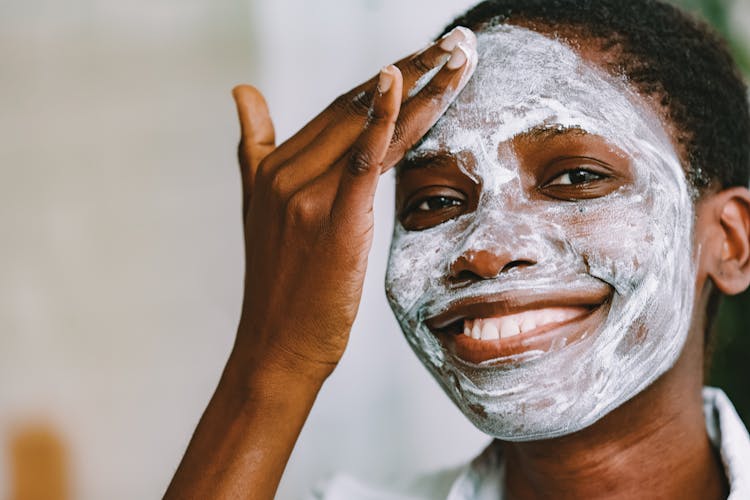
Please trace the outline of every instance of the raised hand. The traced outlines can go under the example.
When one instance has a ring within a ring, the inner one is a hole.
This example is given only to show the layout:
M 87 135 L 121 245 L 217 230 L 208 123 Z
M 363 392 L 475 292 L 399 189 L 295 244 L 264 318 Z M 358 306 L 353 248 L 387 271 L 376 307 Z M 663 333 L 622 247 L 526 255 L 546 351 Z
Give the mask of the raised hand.
M 380 175 L 394 165 L 437 121 L 467 82 L 476 67 L 476 39 L 470 31 L 461 27 L 425 49 L 381 70 L 380 74 L 337 99 L 284 144 L 274 147 L 274 132 L 265 100 L 255 88 L 241 85 L 234 90 L 242 132 L 239 154 L 243 186 L 243 214 L 246 250 L 245 296 L 236 342 L 217 389 L 202 418 L 165 498 L 273 498 L 288 458 L 320 388 L 342 357 L 359 304 L 373 233 L 373 199 Z
M 255 369 L 279 369 L 326 378 L 343 353 L 359 304 L 373 232 L 373 199 L 379 176 L 400 160 L 406 151 L 428 131 L 468 80 L 475 65 L 475 39 L 470 31 L 460 29 L 421 52 L 383 69 L 379 76 L 341 96 L 293 137 L 274 150 L 273 129 L 265 103 L 259 92 L 250 86 L 238 86 L 234 92 L 243 131 L 239 152 L 244 188 L 244 215 L 247 257 L 244 307 L 235 353 Z M 430 79 L 432 68 L 440 68 Z

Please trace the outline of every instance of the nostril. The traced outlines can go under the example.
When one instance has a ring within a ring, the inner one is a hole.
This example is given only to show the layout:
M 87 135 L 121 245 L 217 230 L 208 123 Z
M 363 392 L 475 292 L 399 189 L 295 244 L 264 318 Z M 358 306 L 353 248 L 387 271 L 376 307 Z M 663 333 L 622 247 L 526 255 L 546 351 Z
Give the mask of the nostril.
M 525 260 L 516 260 L 508 263 L 504 266 L 500 272 L 500 274 L 507 272 L 515 268 L 526 267 L 534 265 L 535 263 L 531 261 Z
M 464 286 L 473 283 L 496 278 L 504 273 L 516 268 L 523 268 L 532 266 L 537 263 L 531 259 L 510 259 L 501 253 L 490 252 L 486 251 L 467 251 L 460 256 L 450 265 L 449 272 L 451 282 L 456 286 Z
M 480 281 L 484 278 L 483 277 L 474 272 L 467 270 L 463 270 L 459 272 L 454 276 L 455 282 L 460 283 L 466 283 Z

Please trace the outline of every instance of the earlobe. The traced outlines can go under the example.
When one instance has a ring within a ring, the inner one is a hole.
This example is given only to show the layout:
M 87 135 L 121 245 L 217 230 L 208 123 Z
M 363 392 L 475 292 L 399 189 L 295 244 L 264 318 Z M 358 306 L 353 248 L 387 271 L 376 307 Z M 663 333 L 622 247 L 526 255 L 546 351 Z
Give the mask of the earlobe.
M 701 260 L 706 267 L 705 271 L 719 290 L 726 295 L 734 295 L 742 292 L 750 286 L 750 191 L 743 187 L 734 187 L 712 195 L 700 209 L 698 225 L 703 226 L 696 229 L 704 234 L 702 243 L 703 254 Z

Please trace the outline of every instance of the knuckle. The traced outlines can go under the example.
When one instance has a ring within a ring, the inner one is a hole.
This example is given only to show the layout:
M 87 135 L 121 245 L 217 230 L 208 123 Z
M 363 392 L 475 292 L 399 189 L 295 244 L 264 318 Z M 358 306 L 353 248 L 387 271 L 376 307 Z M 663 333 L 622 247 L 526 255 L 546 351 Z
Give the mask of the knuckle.
M 374 107 L 368 116 L 368 126 L 377 125 L 388 125 L 395 122 L 397 118 L 397 114 L 393 110 L 387 109 L 383 109 L 379 107 Z
M 446 88 L 433 80 L 432 79 L 420 92 L 420 97 L 425 99 L 432 100 L 442 97 L 446 93 Z
M 373 108 L 368 115 L 367 126 L 371 126 L 377 124 L 385 122 L 388 118 L 389 114 L 385 110 Z
M 371 153 L 366 149 L 358 148 L 353 150 L 352 149 L 347 165 L 348 171 L 354 175 L 362 175 L 370 171 L 373 166 L 373 158 Z
M 271 176 L 269 186 L 271 193 L 278 197 L 283 197 L 286 193 L 287 185 L 287 181 L 286 176 L 283 174 L 284 170 L 283 168 L 279 169 Z
M 407 139 L 409 135 L 408 130 L 408 124 L 401 120 L 395 124 L 393 133 L 391 143 L 398 146 L 402 145 L 406 145 Z
M 341 94 L 331 103 L 330 108 L 337 112 L 343 111 L 346 107 L 348 102 L 351 98 L 350 94 Z
M 424 55 L 420 54 L 411 59 L 410 66 L 418 73 L 423 74 L 428 72 L 434 69 L 432 65 L 431 67 L 424 59 Z
M 303 191 L 301 191 L 294 194 L 289 200 L 287 204 L 287 215 L 291 220 L 292 223 L 296 225 L 300 224 L 304 225 L 308 225 L 318 219 L 318 202 L 312 197 Z
M 372 91 L 363 91 L 355 95 L 346 94 L 337 98 L 334 102 L 334 107 L 342 114 L 353 117 L 358 117 L 367 116 L 370 110 L 370 105 L 373 95 Z

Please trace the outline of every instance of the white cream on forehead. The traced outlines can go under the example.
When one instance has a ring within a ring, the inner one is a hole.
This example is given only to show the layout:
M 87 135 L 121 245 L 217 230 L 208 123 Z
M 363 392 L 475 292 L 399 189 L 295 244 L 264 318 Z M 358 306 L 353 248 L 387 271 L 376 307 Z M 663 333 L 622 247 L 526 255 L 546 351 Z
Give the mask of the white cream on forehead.
M 390 303 L 412 348 L 453 400 L 480 429 L 495 437 L 516 441 L 549 438 L 574 432 L 591 424 L 638 393 L 673 365 L 682 349 L 689 327 L 693 298 L 694 268 L 692 260 L 692 203 L 679 159 L 659 119 L 641 101 L 625 82 L 610 76 L 561 42 L 521 27 L 499 26 L 478 35 L 479 64 L 472 79 L 438 123 L 410 155 L 424 155 L 432 152 L 471 153 L 476 162 L 463 166 L 470 177 L 481 183 L 482 191 L 477 210 L 424 231 L 409 232 L 396 221 L 386 282 Z M 459 298 L 526 289 L 540 292 L 599 279 L 611 285 L 615 291 L 607 321 L 583 340 L 554 352 L 532 352 L 499 367 L 472 367 L 447 355 L 422 321 L 442 311 L 448 303 Z M 578 128 L 603 137 L 629 156 L 634 169 L 634 184 L 600 199 L 575 203 L 532 203 L 520 188 L 518 160 L 506 141 L 539 125 Z M 510 251 L 519 258 L 534 254 L 537 264 L 521 273 L 508 273 L 459 290 L 450 290 L 445 281 L 450 263 L 467 250 Z M 634 325 L 646 324 L 639 337 Z

